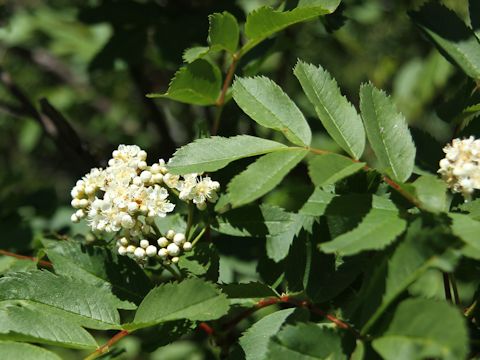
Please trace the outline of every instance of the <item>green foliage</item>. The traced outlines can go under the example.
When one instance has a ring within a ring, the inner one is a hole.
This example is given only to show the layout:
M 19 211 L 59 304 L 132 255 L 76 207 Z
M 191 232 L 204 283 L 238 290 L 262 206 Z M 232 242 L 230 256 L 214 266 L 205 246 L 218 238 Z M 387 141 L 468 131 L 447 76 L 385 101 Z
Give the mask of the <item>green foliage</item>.
M 247 167 L 247 169 L 234 177 L 228 185 L 228 197 L 233 207 L 236 207 L 247 204 L 259 198 L 276 187 L 289 172 L 304 158 L 308 151 L 297 149 L 291 151 L 275 152 L 263 156 Z
M 477 189 L 465 203 L 461 193 L 451 191 L 452 182 L 476 183 L 478 168 L 456 166 L 448 183 L 437 173 L 444 148 L 453 138 L 479 137 L 480 7 L 477 0 L 442 0 L 438 3 L 333 0 L 180 2 L 127 0 L 114 2 L 106 0 L 72 4 L 64 0 L 48 0 L 34 6 L 22 1 L 0 14 L 2 62 L 0 78 L 0 144 L 2 168 L 0 180 L 0 359 L 15 359 L 199 359 L 474 359 L 480 351 L 479 320 L 480 202 Z M 95 173 L 82 177 L 92 169 L 108 165 L 108 180 L 90 190 Z M 108 153 L 121 144 L 137 144 L 149 154 L 148 160 L 134 148 L 116 154 L 107 163 Z M 153 209 L 167 208 L 174 204 L 174 212 L 152 217 Z M 475 149 L 459 158 L 477 155 Z
M 233 97 L 242 110 L 254 120 L 261 125 L 282 132 L 288 140 L 297 145 L 302 146 L 306 146 L 310 145 L 311 139 L 311 131 L 302 113 L 289 97 L 283 91 L 279 86 L 269 79 L 265 77 L 256 77 L 254 78 L 237 78 L 233 86 Z
M 325 327 L 323 328 L 316 324 L 308 323 L 293 325 L 287 326 L 276 335 L 269 343 L 269 358 L 282 359 L 330 359 L 348 359 L 343 352 L 340 336 L 332 330 Z
M 120 308 L 131 309 L 136 309 L 135 303 L 139 303 L 152 287 L 150 280 L 141 269 L 133 260 L 123 257 L 121 257 L 104 247 L 88 245 L 83 245 L 77 242 L 69 241 L 60 242 L 51 240 L 43 240 L 47 254 L 53 265 L 57 274 L 75 278 L 98 287 L 107 289 L 120 300 Z
M 0 308 L 0 336 L 11 340 L 26 341 L 62 346 L 81 349 L 94 349 L 98 346 L 95 340 L 89 333 L 76 323 L 69 320 L 55 312 L 50 310 L 46 307 L 38 307 L 30 303 L 16 302 L 18 303 L 3 303 Z
M 415 159 L 416 150 L 404 117 L 396 109 L 394 105 L 386 94 L 382 91 L 377 89 L 371 84 L 366 84 L 361 86 L 360 95 L 360 104 L 362 117 L 364 121 L 367 135 L 370 143 L 379 161 L 380 171 L 385 172 L 395 180 L 404 181 L 409 178 L 412 172 Z
M 231 14 L 227 12 L 216 13 L 209 16 L 210 28 L 209 27 L 208 41 L 211 47 L 216 49 L 217 48 L 226 50 L 232 53 L 236 51 L 239 39 L 239 30 L 236 18 Z
M 387 330 L 381 337 L 373 341 L 373 348 L 385 359 L 410 359 L 414 358 L 463 359 L 467 357 L 467 328 L 460 312 L 449 304 L 425 299 L 408 299 L 399 305 Z M 434 320 L 439 318 L 443 319 L 440 323 Z
M 428 175 L 424 175 L 416 179 L 412 184 L 415 190 L 415 194 L 422 205 L 422 207 L 428 211 L 435 212 L 445 212 L 447 209 L 447 186 L 444 182 L 437 178 L 433 176 Z
M 248 14 L 245 26 L 245 32 L 249 40 L 245 46 L 248 49 L 252 47 L 259 42 L 279 31 L 291 25 L 301 22 L 311 20 L 321 15 L 329 14 L 334 11 L 341 1 L 337 0 L 317 0 L 311 1 L 307 0 L 305 1 L 300 1 L 298 7 L 290 11 L 279 11 L 275 10 L 270 7 L 262 7 Z
M 229 304 L 226 296 L 219 291 L 213 284 L 202 281 L 198 279 L 187 279 L 180 283 L 176 283 L 164 284 L 152 290 L 145 298 L 137 310 L 133 323 L 126 326 L 131 329 L 136 329 L 174 320 L 184 319 L 193 320 L 210 320 L 219 318 L 228 311 Z
M 333 184 L 355 173 L 364 167 L 366 163 L 357 162 L 353 162 L 349 159 L 337 154 L 330 153 L 319 155 L 311 158 L 308 165 L 309 174 L 312 181 L 315 186 L 324 186 Z
M 361 221 L 356 228 L 335 238 L 335 239 L 329 242 L 323 243 L 320 247 L 323 252 L 330 253 L 336 253 L 340 255 L 353 255 L 362 251 L 369 250 L 378 250 L 384 248 L 396 239 L 406 228 L 406 221 L 400 218 L 398 211 L 395 206 L 387 201 L 377 201 L 376 205 L 368 213 Z M 380 198 L 377 200 L 385 200 Z
M 210 105 L 215 103 L 220 92 L 221 82 L 221 73 L 218 67 L 207 60 L 201 59 L 196 59 L 178 70 L 174 77 L 170 83 L 167 92 L 163 94 L 149 94 L 148 96 L 152 98 L 162 97 L 186 103 L 200 105 Z M 191 59 L 193 52 L 189 52 L 186 56 L 187 61 Z M 198 48 L 195 52 L 195 56 L 199 56 Z
M 114 329 L 119 327 L 120 318 L 116 309 L 117 299 L 106 290 L 76 279 L 60 275 L 56 275 L 46 271 L 32 271 L 26 272 L 9 273 L 0 279 L 0 301 L 24 301 L 47 306 L 53 311 L 62 311 L 67 313 L 78 323 L 84 326 L 95 329 Z
M 416 12 L 411 12 L 410 15 L 414 21 L 420 28 L 435 44 L 442 52 L 446 53 L 448 59 L 458 66 L 469 76 L 475 79 L 480 79 L 480 41 L 472 29 L 468 27 L 458 18 L 454 12 L 439 4 L 429 2 Z
M 231 162 L 242 158 L 254 156 L 276 151 L 289 150 L 285 145 L 272 141 L 246 135 L 240 135 L 231 138 L 215 137 L 197 140 L 177 150 L 168 165 L 169 170 L 173 173 L 182 174 L 195 172 L 214 171 L 223 168 Z
M 305 320 L 305 314 L 298 310 L 291 308 L 277 311 L 261 319 L 250 327 L 242 336 L 239 340 L 239 343 L 245 355 L 245 359 L 250 360 L 261 360 L 267 358 L 268 348 L 269 342 L 272 337 L 277 334 L 282 327 L 286 324 L 301 320 Z
M 54 353 L 46 350 L 42 348 L 28 344 L 24 344 L 15 342 L 7 341 L 0 341 L 0 356 L 5 359 L 18 358 L 28 359 L 47 360 L 60 360 L 60 357 Z
M 365 133 L 361 119 L 355 109 L 351 104 L 341 93 L 337 83 L 326 70 L 319 66 L 319 67 L 299 61 L 295 67 L 294 74 L 300 82 L 305 93 L 314 107 L 318 117 L 329 134 L 341 147 L 355 159 L 359 159 L 364 151 L 365 143 Z

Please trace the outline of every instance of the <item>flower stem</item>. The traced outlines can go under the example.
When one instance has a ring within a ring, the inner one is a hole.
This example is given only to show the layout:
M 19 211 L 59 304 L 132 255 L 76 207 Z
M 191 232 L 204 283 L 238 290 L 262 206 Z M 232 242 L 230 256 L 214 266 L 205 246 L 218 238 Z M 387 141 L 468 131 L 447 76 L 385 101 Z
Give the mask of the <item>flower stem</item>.
M 179 281 L 183 280 L 183 276 L 182 278 L 181 274 L 177 273 L 172 266 L 173 265 L 162 264 L 163 267 L 172 274 L 175 279 Z
M 206 228 L 203 228 L 200 232 L 195 238 L 192 242 L 192 247 L 195 246 L 195 245 L 201 238 L 205 232 L 206 230 Z
M 187 225 L 186 229 L 185 234 L 186 239 L 189 239 L 189 235 L 192 227 L 194 214 L 194 204 L 191 202 L 189 202 L 188 205 L 188 212 Z

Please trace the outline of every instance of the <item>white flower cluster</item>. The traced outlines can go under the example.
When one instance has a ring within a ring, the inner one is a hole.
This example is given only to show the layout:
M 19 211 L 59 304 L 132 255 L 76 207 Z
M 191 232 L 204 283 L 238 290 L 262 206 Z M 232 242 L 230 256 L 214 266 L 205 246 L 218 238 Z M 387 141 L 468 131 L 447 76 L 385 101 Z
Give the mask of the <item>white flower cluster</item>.
M 462 193 L 466 200 L 470 199 L 472 194 L 475 189 L 480 189 L 480 141 L 471 136 L 467 139 L 455 139 L 443 149 L 446 155 L 439 163 L 440 168 L 438 171 L 446 182 L 453 192 Z
M 71 192 L 72 199 L 71 204 L 77 211 L 70 217 L 74 223 L 86 218 L 93 231 L 121 232 L 123 236 L 118 242 L 118 252 L 122 255 L 131 255 L 138 259 L 156 256 L 174 262 L 176 257 L 184 251 L 188 251 L 191 245 L 182 234 L 176 234 L 169 232 L 171 239 L 167 236 L 158 238 L 159 251 L 153 243 L 160 235 L 153 226 L 155 217 L 163 217 L 174 210 L 175 205 L 168 200 L 171 192 L 182 200 L 188 202 L 192 201 L 199 209 L 206 209 L 206 201 L 215 202 L 218 197 L 216 192 L 220 186 L 218 182 L 211 180 L 209 176 L 202 177 L 197 174 L 189 174 L 182 176 L 170 174 L 163 158 L 150 166 L 146 163 L 147 153 L 135 145 L 121 145 L 112 154 L 112 158 L 108 162 L 108 167 L 104 169 L 94 168 L 80 180 L 76 184 Z M 164 246 L 159 243 L 161 239 L 174 241 Z
M 121 255 L 130 255 L 141 261 L 148 257 L 154 257 L 158 256 L 166 264 L 179 262 L 179 256 L 186 252 L 190 251 L 192 248 L 192 244 L 186 241 L 185 235 L 182 233 L 177 233 L 173 230 L 168 230 L 165 236 L 160 237 L 156 241 L 157 245 L 153 244 L 148 239 L 141 239 L 138 245 L 134 242 L 130 242 L 126 237 L 121 238 L 117 243 L 118 249 L 118 253 Z

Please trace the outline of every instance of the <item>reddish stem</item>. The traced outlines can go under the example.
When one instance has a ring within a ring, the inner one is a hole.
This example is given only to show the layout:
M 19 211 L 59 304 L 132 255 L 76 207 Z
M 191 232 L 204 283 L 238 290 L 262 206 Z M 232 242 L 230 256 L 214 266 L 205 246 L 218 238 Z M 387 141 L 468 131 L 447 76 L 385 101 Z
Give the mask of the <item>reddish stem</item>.
M 0 255 L 3 255 L 12 257 L 23 260 L 27 260 L 31 261 L 36 262 L 40 265 L 46 267 L 51 267 L 53 266 L 51 262 L 43 260 L 40 260 L 36 257 L 26 256 L 17 254 L 0 249 Z
M 215 118 L 214 123 L 211 130 L 211 135 L 214 136 L 217 134 L 219 127 L 222 113 L 225 102 L 225 97 L 233 78 L 237 64 L 240 58 L 236 52 L 232 57 L 232 61 L 229 67 L 223 84 L 222 89 L 217 100 L 216 101 L 215 105 L 217 109 Z
M 109 351 L 110 347 L 112 346 L 119 341 L 124 337 L 130 334 L 131 333 L 127 330 L 122 330 L 116 334 L 103 345 L 98 348 L 91 354 L 84 359 L 85 360 L 91 360 L 96 358 Z
M 201 322 L 198 326 L 198 328 L 204 331 L 209 336 L 214 334 L 214 330 L 210 325 L 205 322 Z
M 248 317 L 258 310 L 271 305 L 276 304 L 282 303 L 305 308 L 312 312 L 325 318 L 333 323 L 340 328 L 351 331 L 358 339 L 360 336 L 357 331 L 348 324 L 332 315 L 327 313 L 314 305 L 310 302 L 303 300 L 297 300 L 285 295 L 278 298 L 269 298 L 263 299 L 256 303 L 253 307 L 246 310 L 235 317 L 223 326 L 223 330 L 227 331 L 234 327 L 240 322 Z

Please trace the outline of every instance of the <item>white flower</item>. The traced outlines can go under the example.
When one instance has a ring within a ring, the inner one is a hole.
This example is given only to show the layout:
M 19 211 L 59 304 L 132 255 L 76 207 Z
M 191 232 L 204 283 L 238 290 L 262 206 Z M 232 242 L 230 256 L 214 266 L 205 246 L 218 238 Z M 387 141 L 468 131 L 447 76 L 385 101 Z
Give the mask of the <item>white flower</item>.
M 167 174 L 163 175 L 162 180 L 169 188 L 177 188 L 179 183 L 180 176 L 178 175 L 174 175 L 169 173 L 165 173 Z
M 150 217 L 156 216 L 165 217 L 167 213 L 173 211 L 175 205 L 171 203 L 166 200 L 168 196 L 168 191 L 164 188 L 158 185 L 154 185 L 153 187 L 148 187 L 146 191 L 147 191 L 146 206 L 148 211 L 147 215 Z
M 216 191 L 220 188 L 220 184 L 216 181 L 212 181 L 210 177 L 207 176 L 197 183 L 194 189 L 193 202 L 196 204 L 204 203 L 208 200 L 210 202 L 215 202 L 218 198 Z
M 468 201 L 475 189 L 480 189 L 480 141 L 471 136 L 467 139 L 455 139 L 443 149 L 446 155 L 439 163 L 440 168 L 438 171 L 446 182 L 453 192 L 461 193 Z

